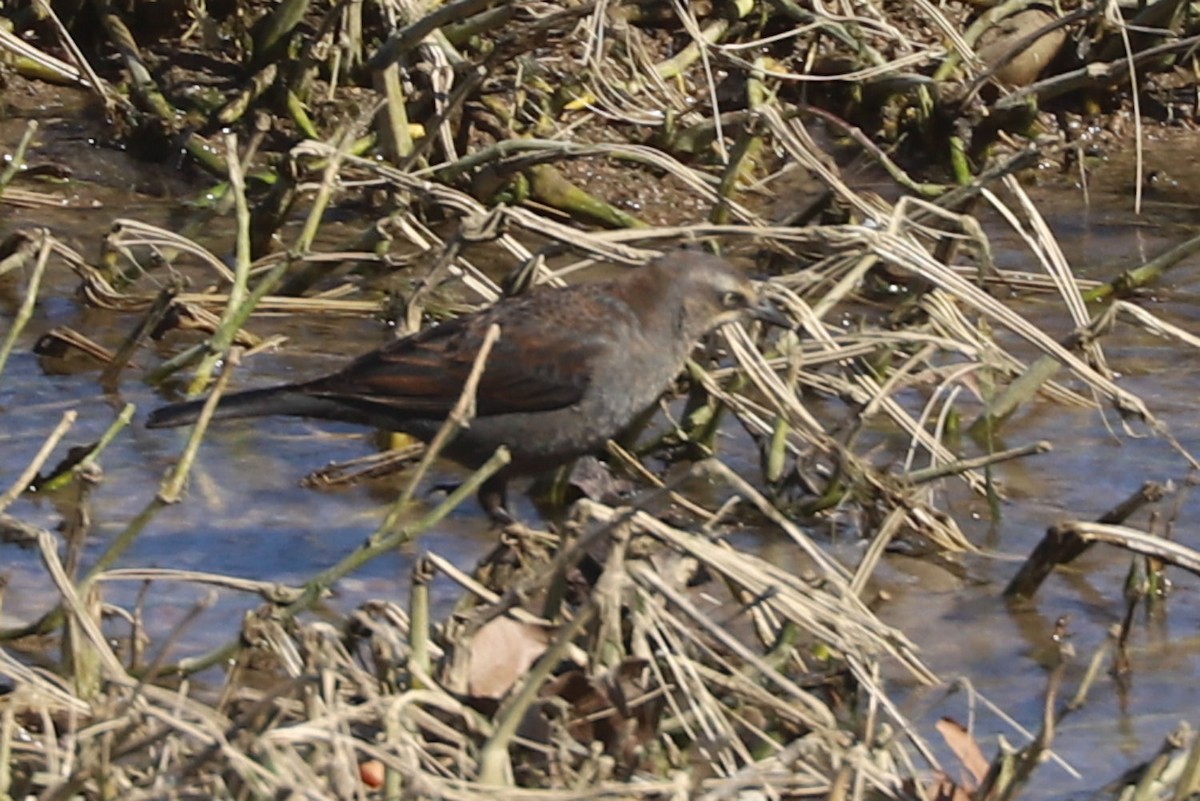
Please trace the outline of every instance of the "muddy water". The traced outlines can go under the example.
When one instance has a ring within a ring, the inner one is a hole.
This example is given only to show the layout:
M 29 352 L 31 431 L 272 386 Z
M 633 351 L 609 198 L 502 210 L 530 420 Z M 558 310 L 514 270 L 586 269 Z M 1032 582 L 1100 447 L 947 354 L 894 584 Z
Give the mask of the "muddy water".
M 1045 528 L 1059 519 L 1093 519 L 1148 480 L 1183 479 L 1187 465 L 1162 439 L 1125 436 L 1116 417 L 1040 403 L 1021 411 L 1005 431 L 1009 446 L 1045 438 L 1057 443 L 1053 453 L 997 469 L 1008 498 L 999 521 L 990 521 L 985 503 L 950 487 L 945 502 L 985 553 L 942 570 L 925 560 L 890 558 L 879 572 L 879 587 L 890 596 L 880 613 L 919 643 L 931 665 L 949 680 L 960 676 L 1026 727 L 1037 729 L 1055 620 L 1066 614 L 1078 658 L 1067 674 L 1072 691 L 1091 655 L 1123 613 L 1122 589 L 1129 558 L 1113 549 L 1096 548 L 1068 570 L 1052 575 L 1032 604 L 1017 610 L 1006 609 L 998 594 Z M 218 426 L 209 432 L 185 500 L 159 514 L 122 560 L 122 565 L 182 568 L 297 584 L 356 548 L 377 525 L 397 487 L 395 480 L 329 492 L 299 489 L 297 480 L 328 462 L 364 455 L 374 449 L 368 437 L 352 426 L 270 418 L 252 425 Z M 47 276 L 40 305 L 0 380 L 0 487 L 11 483 L 67 408 L 80 413 L 69 443 L 90 443 L 104 431 L 126 401 L 138 405 L 138 420 L 103 456 L 105 478 L 88 499 L 93 535 L 87 550 L 92 558 L 151 501 L 165 469 L 179 456 L 183 434 L 141 428 L 145 413 L 164 400 L 130 372 L 112 397 L 99 389 L 96 371 L 43 362 L 30 351 L 39 334 L 57 325 L 71 325 L 113 348 L 134 324 L 133 319 L 82 308 L 72 297 L 76 279 L 58 266 Z M 1086 777 L 1080 782 L 1052 763 L 1039 769 L 1035 797 L 1066 797 L 1094 789 L 1133 761 L 1151 755 L 1165 734 L 1200 710 L 1200 579 L 1178 574 L 1172 596 L 1158 612 L 1139 617 L 1131 643 L 1133 663 L 1126 690 L 1101 678 L 1088 705 L 1065 721 L 1057 742 L 1061 755 Z M 93 253 L 113 218 L 130 217 L 171 228 L 186 223 L 191 189 L 171 173 L 128 162 L 120 153 L 87 149 L 82 132 L 50 119 L 38 147 L 38 158 L 68 158 L 82 180 L 68 191 L 77 208 L 27 211 L 0 205 L 0 234 L 43 224 L 85 253 Z M 1102 280 L 1180 241 L 1196 215 L 1194 202 L 1174 191 L 1169 177 L 1142 217 L 1134 217 L 1121 182 L 1093 187 L 1089 210 L 1076 190 L 1043 193 L 1044 210 L 1077 272 Z M 1141 394 L 1187 449 L 1200 452 L 1200 424 L 1191 408 L 1200 389 L 1196 354 L 1124 327 L 1105 340 L 1106 353 L 1128 388 Z M 431 549 L 469 568 L 495 538 L 473 503 L 467 505 L 421 541 L 371 565 L 340 584 L 334 604 L 345 609 L 369 598 L 402 598 L 415 553 Z M 317 322 L 298 318 L 277 326 L 293 338 L 285 352 L 256 357 L 237 380 L 249 386 L 320 373 L 381 342 L 386 333 L 368 321 Z M 48 608 L 54 597 L 35 554 L 0 545 L 8 587 L 3 608 L 3 625 L 29 621 Z M 993 748 L 997 733 L 1016 743 L 1022 738 L 963 692 L 913 689 L 906 708 L 927 735 L 942 714 L 966 721 L 973 711 L 986 748 Z M 1195 331 L 1200 264 L 1194 261 L 1174 270 L 1145 305 L 1171 321 Z M 151 586 L 145 599 L 146 624 L 153 633 L 173 630 L 212 591 L 166 581 Z M 255 600 L 220 592 L 176 648 L 176 657 L 211 642 L 205 632 L 224 632 Z M 54 528 L 62 517 L 61 498 L 25 496 L 10 511 L 21 519 Z M 1035 269 L 1017 240 L 992 221 L 993 244 L 1002 266 Z M 0 329 L 7 329 L 18 305 L 25 277 L 0 277 Z M 1195 547 L 1200 501 L 1189 497 L 1179 509 L 1176 537 Z M 143 587 L 133 582 L 106 587 L 109 600 L 130 607 Z M 206 229 L 215 252 L 228 253 L 228 232 L 217 222 Z M 455 482 L 462 475 L 452 465 L 440 465 L 426 486 Z M 861 555 L 862 543 L 836 542 L 829 545 L 851 564 Z M 0 123 L 0 149 L 11 150 L 21 125 Z M 1056 303 L 1044 302 L 1047 326 L 1065 326 Z M 766 531 L 759 538 L 766 551 L 783 550 Z M 521 497 L 517 515 L 532 519 L 537 512 Z M 450 586 L 434 585 L 441 601 L 456 595 Z
M 887 585 L 895 600 L 880 613 L 921 643 L 925 656 L 944 677 L 961 676 L 1027 728 L 1040 728 L 1040 707 L 1055 649 L 1051 638 L 1056 620 L 1065 615 L 1075 653 L 1062 694 L 1074 694 L 1090 659 L 1125 613 L 1124 585 L 1131 558 L 1114 548 L 1096 547 L 1071 566 L 1050 576 L 1033 602 L 1007 611 L 997 596 L 1049 524 L 1065 519 L 1094 520 L 1149 481 L 1184 483 L 1188 476 L 1188 461 L 1164 441 L 1135 426 L 1139 436 L 1126 436 L 1116 412 L 1098 413 L 1039 403 L 1022 410 L 1004 429 L 1008 446 L 1044 439 L 1054 442 L 1054 452 L 1005 466 L 996 473 L 1009 499 L 994 525 L 982 499 L 959 493 L 948 499 L 950 510 L 971 534 L 972 541 L 995 553 L 963 561 L 967 577 L 952 576 L 923 562 L 890 560 Z M 1171 597 L 1152 612 L 1138 611 L 1130 641 L 1131 669 L 1123 689 L 1107 675 L 1096 683 L 1087 705 L 1064 720 L 1056 739 L 1057 752 L 1085 776 L 1080 782 L 1052 763 L 1039 769 L 1029 797 L 1075 796 L 1114 778 L 1122 767 L 1144 758 L 1184 719 L 1195 725 L 1200 699 L 1200 578 L 1176 572 Z M 1143 216 L 1134 216 L 1127 183 L 1112 180 L 1091 186 L 1091 209 L 1083 207 L 1073 189 L 1040 193 L 1040 205 L 1078 277 L 1105 280 L 1195 235 L 1200 206 L 1180 191 L 1151 193 Z M 1141 397 L 1188 453 L 1200 454 L 1200 419 L 1194 411 L 1200 384 L 1200 354 L 1122 324 L 1102 342 L 1109 365 L 1121 375 L 1120 384 Z M 1143 307 L 1194 334 L 1198 332 L 1196 298 L 1200 288 L 1200 260 L 1193 258 L 1181 264 L 1139 302 Z M 936 690 L 914 699 L 912 714 L 928 723 L 947 713 L 964 722 L 972 705 L 967 693 Z M 1160 510 L 1167 515 L 1179 502 L 1174 537 L 1192 548 L 1200 547 L 1200 497 L 1186 492 Z M 1017 239 L 993 224 L 988 231 L 1002 267 L 1036 270 Z M 1002 734 L 1012 742 L 1024 741 L 980 705 L 976 705 L 980 733 Z M 1052 331 L 1068 325 L 1054 300 L 1049 302 L 1054 319 L 1041 321 Z M 1170 164 L 1177 144 L 1153 155 Z M 1146 513 L 1129 522 L 1147 528 Z

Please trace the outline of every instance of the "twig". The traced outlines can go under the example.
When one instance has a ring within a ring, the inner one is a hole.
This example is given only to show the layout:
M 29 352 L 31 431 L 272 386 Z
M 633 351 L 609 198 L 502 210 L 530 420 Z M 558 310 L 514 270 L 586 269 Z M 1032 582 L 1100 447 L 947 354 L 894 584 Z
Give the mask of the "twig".
M 445 501 L 416 522 L 392 532 L 382 524 L 364 545 L 307 582 L 300 597 L 276 613 L 277 619 L 284 622 L 309 609 L 334 583 L 373 559 L 392 550 L 435 525 L 475 492 L 488 478 L 508 464 L 511 458 L 507 449 L 502 447 L 466 481 L 447 497 Z M 201 656 L 183 660 L 174 668 L 178 673 L 191 674 L 220 663 L 231 656 L 242 643 L 239 637 Z M 393 521 L 396 515 L 391 512 L 386 521 Z
M 9 506 L 29 487 L 49 458 L 54 449 L 76 421 L 78 414 L 76 410 L 67 410 L 63 415 L 55 429 L 51 432 L 34 458 L 12 485 L 0 498 L 0 512 Z
M 31 318 L 36 305 L 41 282 L 51 250 L 49 231 L 42 230 L 40 234 L 41 241 L 36 262 L 21 304 L 8 333 L 0 347 L 0 375 L 2 375 L 8 358 L 18 338 Z
M 216 410 L 238 362 L 237 350 L 231 350 L 227 361 L 190 432 L 186 445 L 179 459 L 164 477 L 157 495 L 158 499 L 167 505 L 178 502 L 205 432 Z

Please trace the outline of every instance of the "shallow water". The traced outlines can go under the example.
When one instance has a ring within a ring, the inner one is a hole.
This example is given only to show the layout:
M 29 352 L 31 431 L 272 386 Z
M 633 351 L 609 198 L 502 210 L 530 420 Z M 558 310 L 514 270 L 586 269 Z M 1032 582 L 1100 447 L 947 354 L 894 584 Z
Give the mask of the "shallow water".
M 1050 575 L 1032 602 L 1009 611 L 998 595 L 1048 526 L 1062 520 L 1094 520 L 1149 481 L 1183 483 L 1188 478 L 1189 462 L 1166 442 L 1135 423 L 1136 436 L 1126 436 L 1117 413 L 1070 409 L 1042 401 L 1020 411 L 1003 429 L 1008 447 L 1042 439 L 1055 443 L 1053 452 L 1002 466 L 996 473 L 1008 496 L 999 523 L 990 526 L 984 500 L 961 493 L 949 507 L 976 543 L 997 553 L 963 560 L 970 578 L 960 581 L 924 564 L 890 560 L 892 600 L 880 613 L 920 643 L 927 661 L 946 678 L 960 676 L 1027 728 L 1037 731 L 1054 647 L 1051 639 L 1056 619 L 1067 615 L 1070 642 L 1076 652 L 1060 696 L 1073 695 L 1091 658 L 1125 614 L 1124 586 L 1131 559 L 1118 549 L 1097 545 L 1073 564 Z M 1055 750 L 1084 776 L 1078 781 L 1050 762 L 1036 773 L 1028 797 L 1085 797 L 1128 765 L 1149 758 L 1167 735 L 1200 708 L 1200 578 L 1172 570 L 1172 595 L 1152 614 L 1139 607 L 1129 643 L 1132 664 L 1124 690 L 1107 674 L 1096 682 L 1087 705 L 1062 721 Z M 1129 194 L 1094 187 L 1091 209 L 1079 207 L 1079 195 L 1069 190 L 1038 194 L 1039 203 L 1077 277 L 1107 280 L 1195 234 L 1177 220 L 1196 218 L 1196 201 L 1133 216 Z M 1200 385 L 1200 357 L 1187 348 L 1121 324 L 1102 342 L 1108 363 L 1124 388 L 1139 395 L 1189 454 L 1200 453 L 1200 423 L 1193 408 Z M 1200 287 L 1200 263 L 1194 257 L 1179 264 L 1138 304 L 1193 334 L 1197 332 L 1195 296 Z M 936 691 L 916 695 L 911 713 L 929 726 L 943 714 L 967 721 L 968 694 Z M 1155 508 L 1166 514 L 1178 504 L 1174 539 L 1194 548 L 1199 546 L 1200 497 L 1187 493 Z M 994 225 L 988 231 L 1001 266 L 1034 270 L 1019 241 Z M 993 734 L 1003 734 L 1011 743 L 1025 742 L 992 714 L 978 707 L 979 735 L 994 748 Z M 1146 511 L 1128 521 L 1134 527 L 1148 527 Z M 1066 331 L 1065 315 L 1050 303 L 1062 329 Z
M 1130 558 L 1116 549 L 1097 547 L 1068 569 L 1056 572 L 1022 611 L 1008 610 L 999 592 L 1049 524 L 1062 519 L 1093 519 L 1148 480 L 1183 479 L 1188 465 L 1162 438 L 1125 436 L 1115 414 L 1063 408 L 1042 401 L 1022 410 L 1004 431 L 1009 446 L 1047 438 L 1057 444 L 1053 453 L 1001 466 L 995 471 L 1007 494 L 1002 519 L 992 525 L 985 502 L 950 486 L 945 502 L 985 554 L 960 560 L 961 576 L 923 561 L 894 556 L 879 571 L 878 587 L 890 596 L 879 613 L 919 643 L 928 662 L 947 679 L 962 677 L 1025 726 L 1037 729 L 1055 620 L 1065 614 L 1078 656 L 1068 672 L 1067 692 L 1072 692 L 1092 654 L 1124 612 L 1123 585 Z M 359 546 L 381 521 L 402 478 L 339 490 L 309 490 L 296 485 L 308 471 L 374 451 L 370 436 L 352 426 L 270 418 L 250 425 L 217 425 L 208 434 L 184 501 L 159 513 L 120 562 L 122 566 L 185 568 L 297 585 Z M 127 401 L 138 406 L 136 422 L 102 457 L 105 479 L 88 498 L 93 534 L 86 552 L 91 559 L 153 499 L 164 471 L 178 457 L 185 435 L 176 431 L 147 431 L 140 422 L 163 398 L 128 371 L 116 397 L 103 394 L 95 370 L 57 373 L 30 351 L 39 334 L 57 325 L 71 325 L 113 348 L 134 324 L 133 318 L 82 308 L 73 296 L 76 279 L 59 266 L 48 274 L 36 316 L 25 331 L 0 381 L 0 487 L 9 485 L 67 408 L 80 413 L 69 444 L 95 441 Z M 1133 665 L 1126 693 L 1102 677 L 1086 707 L 1064 721 L 1059 752 L 1086 777 L 1080 782 L 1052 764 L 1035 775 L 1036 798 L 1064 797 L 1093 790 L 1136 759 L 1150 757 L 1166 734 L 1197 709 L 1197 678 L 1200 674 L 1200 579 L 1176 574 L 1174 590 L 1159 614 L 1139 619 L 1131 642 Z M 117 152 L 84 149 L 78 128 L 48 120 L 37 157 L 68 157 L 83 181 L 72 185 L 80 202 L 101 201 L 98 210 L 23 210 L 0 206 L 0 234 L 42 224 L 90 254 L 114 219 L 125 216 L 172 228 L 187 218 L 189 187 L 170 173 L 130 162 Z M 1072 265 L 1083 277 L 1107 278 L 1178 242 L 1195 204 L 1174 196 L 1135 219 L 1121 184 L 1094 187 L 1089 211 L 1074 190 L 1041 193 L 1043 207 Z M 1123 326 L 1104 341 L 1106 354 L 1127 388 L 1142 395 L 1186 449 L 1200 451 L 1200 425 L 1192 409 L 1200 384 L 1196 356 L 1188 350 Z M 467 503 L 431 533 L 340 583 L 333 604 L 347 609 L 369 598 L 404 598 L 415 554 L 430 549 L 469 569 L 495 539 L 475 504 Z M 368 320 L 325 323 L 296 319 L 261 330 L 285 330 L 293 339 L 284 353 L 259 355 L 240 368 L 238 386 L 258 385 L 323 372 L 382 341 L 387 332 Z M 4 545 L 4 625 L 30 621 L 49 607 L 55 597 L 35 554 Z M 1200 272 L 1194 260 L 1174 270 L 1143 305 L 1179 325 L 1195 331 Z M 152 586 L 145 601 L 149 631 L 173 630 L 211 590 L 166 581 Z M 223 591 L 176 647 L 175 656 L 201 650 L 257 600 Z M 930 740 L 937 717 L 969 718 L 967 694 L 913 689 L 906 708 Z M 25 496 L 8 511 L 23 520 L 54 528 L 62 517 L 54 497 Z M 1034 268 L 1019 240 L 994 223 L 990 232 L 1000 266 Z M 0 277 L 0 328 L 10 326 L 26 278 Z M 1193 494 L 1179 508 L 1176 537 L 1194 546 L 1200 502 Z M 978 733 L 990 752 L 998 733 L 1017 743 L 1021 738 L 993 715 L 979 708 Z M 142 589 L 140 581 L 108 586 L 106 598 L 129 607 Z M 424 483 L 428 487 L 462 478 L 462 472 L 442 463 Z M 829 544 L 848 564 L 858 559 L 864 544 L 844 540 Z M 10 150 L 21 128 L 12 121 L 0 124 L 0 150 Z M 1042 302 L 1049 330 L 1066 327 L 1056 302 Z M 210 226 L 214 252 L 227 252 L 227 229 Z M 458 593 L 445 583 L 434 585 L 436 599 L 448 604 Z M 537 515 L 527 498 L 518 497 L 517 515 L 530 519 Z M 778 551 L 774 533 L 760 532 L 761 548 Z

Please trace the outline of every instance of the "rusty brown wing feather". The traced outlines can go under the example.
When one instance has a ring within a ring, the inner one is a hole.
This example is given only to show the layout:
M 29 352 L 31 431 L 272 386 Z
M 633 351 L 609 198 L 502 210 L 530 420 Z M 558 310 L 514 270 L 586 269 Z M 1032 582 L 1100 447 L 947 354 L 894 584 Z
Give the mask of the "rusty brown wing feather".
M 490 355 L 476 394 L 476 413 L 481 416 L 549 410 L 568 406 L 581 400 L 590 380 L 589 371 L 584 368 L 604 346 L 603 331 L 591 324 L 567 326 L 557 313 L 548 315 L 521 303 L 510 303 L 504 307 L 446 321 L 362 357 L 338 373 L 305 386 L 306 394 L 357 404 L 366 403 L 416 417 L 445 417 L 457 401 L 491 323 L 499 323 L 502 332 Z

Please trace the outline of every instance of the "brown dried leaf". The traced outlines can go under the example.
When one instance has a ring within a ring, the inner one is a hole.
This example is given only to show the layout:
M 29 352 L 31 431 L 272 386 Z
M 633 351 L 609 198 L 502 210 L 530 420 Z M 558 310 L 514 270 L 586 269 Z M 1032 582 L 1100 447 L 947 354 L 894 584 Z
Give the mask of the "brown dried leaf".
M 497 617 L 480 628 L 470 644 L 468 676 L 468 694 L 476 697 L 497 698 L 503 697 L 522 675 L 526 673 L 547 648 L 548 633 L 539 626 L 520 622 L 508 617 Z
M 990 764 L 983 754 L 978 744 L 970 733 L 961 724 L 949 717 L 943 717 L 936 725 L 938 732 L 942 735 L 945 742 L 955 754 L 974 781 L 973 789 L 979 785 L 987 775 Z

